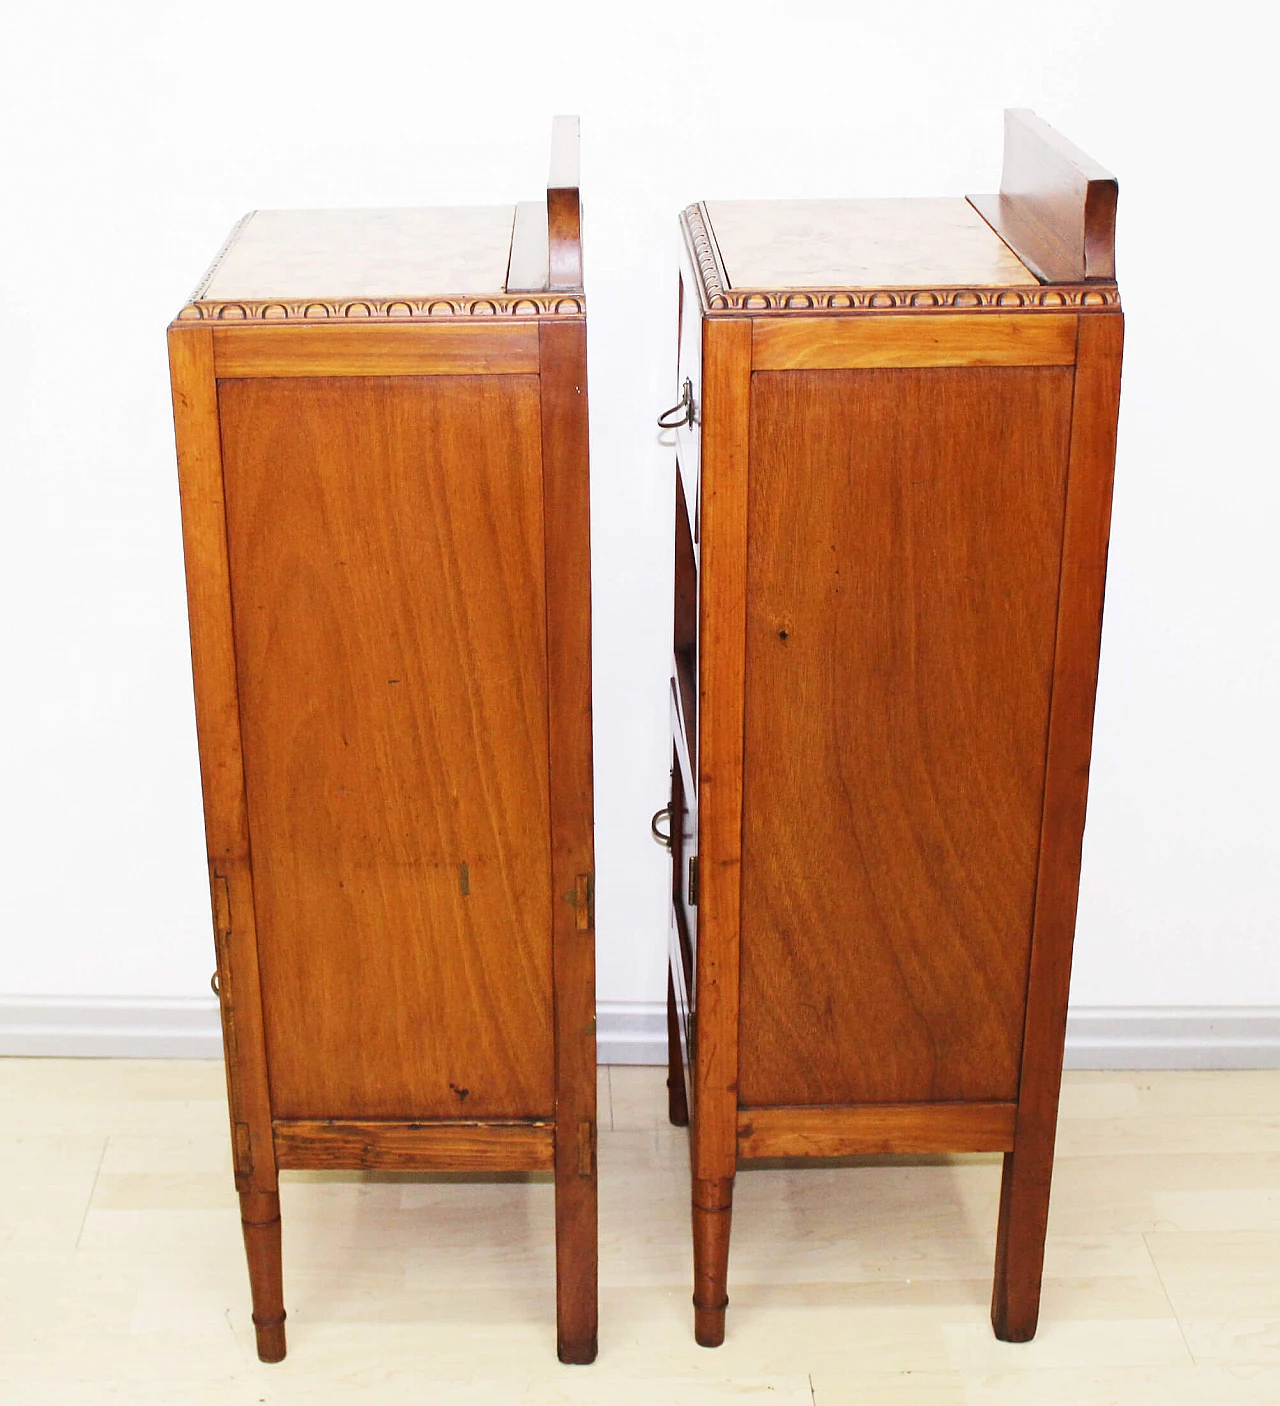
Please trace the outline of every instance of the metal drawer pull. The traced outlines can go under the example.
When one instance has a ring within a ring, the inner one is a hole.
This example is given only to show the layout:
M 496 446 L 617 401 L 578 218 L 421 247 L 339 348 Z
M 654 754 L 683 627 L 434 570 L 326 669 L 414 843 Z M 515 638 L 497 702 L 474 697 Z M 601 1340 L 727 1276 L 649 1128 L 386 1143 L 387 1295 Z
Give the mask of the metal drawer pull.
M 657 423 L 660 428 L 671 429 L 694 425 L 694 404 L 691 380 L 687 377 L 683 383 L 680 400 L 676 405 L 665 411 L 658 418 Z M 672 415 L 679 418 L 672 419 Z
M 220 998 L 220 990 L 219 973 L 215 970 L 210 979 L 210 986 L 214 995 Z
M 670 806 L 657 810 L 651 819 L 651 834 L 656 843 L 670 851 L 672 847 L 670 831 Z M 664 822 L 668 825 L 667 833 L 663 832 L 659 827 Z

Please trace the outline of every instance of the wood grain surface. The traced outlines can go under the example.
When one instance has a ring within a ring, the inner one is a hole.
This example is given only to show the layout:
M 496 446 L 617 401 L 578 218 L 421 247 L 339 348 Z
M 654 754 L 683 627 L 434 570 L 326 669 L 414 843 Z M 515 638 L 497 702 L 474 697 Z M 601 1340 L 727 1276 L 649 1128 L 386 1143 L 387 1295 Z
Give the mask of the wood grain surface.
M 1044 282 L 1106 281 L 1115 279 L 1114 240 L 1118 190 L 1116 177 L 1028 109 L 1008 109 L 1004 115 L 1004 155 L 1000 194 L 968 196 L 969 202 L 1029 268 Z
M 550 164 L 547 193 L 548 247 L 548 288 L 569 291 L 582 288 L 583 278 L 580 192 L 580 124 L 577 116 L 558 116 L 553 119 Z
M 932 314 L 908 313 L 856 318 L 755 319 L 753 326 L 753 370 L 873 368 L 877 367 L 926 367 L 1071 365 L 1075 362 L 1077 316 L 1070 314 L 1044 314 L 1034 317 L 1016 314 Z
M 1012 1148 L 1016 1108 L 1013 1102 L 973 1102 L 839 1106 L 747 1108 L 739 1113 L 739 1155 L 744 1158 L 797 1157 L 832 1157 L 887 1154 L 1005 1151 Z
M 172 384 L 197 728 L 216 957 L 221 987 L 219 1001 L 228 1056 L 227 1073 L 234 1164 L 238 1191 L 273 1196 L 277 1185 L 261 995 L 253 880 L 241 740 L 240 702 L 232 614 L 213 334 L 208 328 L 170 328 L 168 339 Z
M 220 386 L 232 591 L 272 1103 L 277 1118 L 528 1118 L 554 1115 L 548 816 L 546 629 L 538 377 L 473 377 L 230 380 Z
M 285 1312 L 283 1295 L 281 1218 L 278 1193 L 251 1193 L 241 1194 L 242 1232 L 250 1278 L 252 1309 L 257 1351 L 260 1360 L 269 1363 L 281 1362 L 286 1354 Z
M 751 1105 L 1013 1100 L 1017 1093 L 1044 782 L 1072 395 L 1070 368 L 761 372 L 752 377 L 751 539 L 748 560 L 739 1097 Z
M 594 803 L 592 755 L 590 487 L 589 482 L 586 324 L 581 321 L 561 321 L 540 326 L 541 443 L 548 672 L 548 711 L 556 1089 L 556 1221 L 558 1353 L 562 1362 L 593 1362 L 597 1352 L 597 1224 Z
M 736 1163 L 736 1118 L 738 1098 L 738 984 L 742 833 L 742 793 L 749 441 L 751 389 L 749 320 L 704 321 L 702 365 L 706 411 L 703 424 L 701 509 L 703 552 L 699 599 L 699 743 L 697 768 L 699 883 L 697 965 L 698 1055 L 694 1081 L 698 1115 L 692 1147 L 694 1181 L 732 1179 Z
M 703 554 L 699 596 L 699 665 L 697 793 L 698 875 L 696 970 L 696 1060 L 693 1077 L 693 1102 L 696 1112 L 691 1138 L 695 1335 L 700 1344 L 713 1347 L 723 1341 L 727 1266 L 736 1157 L 738 1079 L 739 929 L 742 864 L 742 788 L 749 434 L 751 325 L 746 319 L 703 322 L 702 373 L 706 410 L 703 417 L 700 513 Z
M 533 320 L 521 323 L 464 322 L 406 326 L 383 323 L 337 327 L 323 325 L 219 327 L 213 333 L 218 378 L 268 377 L 473 375 L 530 373 L 538 370 L 538 326 Z
M 274 1127 L 277 1158 L 282 1168 L 453 1171 L 550 1171 L 554 1163 L 555 1127 L 551 1122 L 474 1123 L 462 1122 L 415 1123 L 388 1121 L 278 1120 Z
M 242 751 L 238 665 L 235 650 L 213 335 L 209 329 L 172 328 L 168 332 L 196 707 L 219 997 L 224 1043 L 233 1164 L 249 1275 L 258 1355 L 265 1362 L 279 1362 L 286 1353 L 278 1180 L 271 1125 L 271 1098 L 265 1045 L 254 884 Z
M 1047 1224 L 1087 796 L 1111 512 L 1124 320 L 1113 315 L 1082 320 L 1079 363 L 1075 379 L 1063 566 L 1057 622 L 1053 700 L 1048 729 L 1048 752 L 1015 1147 L 1004 1161 L 992 1317 L 998 1337 L 1023 1342 L 1034 1334 L 1038 1316 L 1045 1233 Z

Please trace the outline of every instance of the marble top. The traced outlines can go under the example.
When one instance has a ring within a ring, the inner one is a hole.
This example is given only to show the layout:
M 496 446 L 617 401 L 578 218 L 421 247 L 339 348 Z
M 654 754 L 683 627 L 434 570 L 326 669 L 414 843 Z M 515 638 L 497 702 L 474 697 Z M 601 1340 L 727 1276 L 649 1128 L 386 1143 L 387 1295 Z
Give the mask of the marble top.
M 510 206 L 372 210 L 260 210 L 243 221 L 193 300 L 212 303 L 279 300 L 381 298 L 501 293 L 505 290 L 516 207 Z
M 810 201 L 709 201 L 704 206 L 730 289 L 776 290 L 822 288 L 854 289 L 1036 286 L 1038 281 L 963 197 Z

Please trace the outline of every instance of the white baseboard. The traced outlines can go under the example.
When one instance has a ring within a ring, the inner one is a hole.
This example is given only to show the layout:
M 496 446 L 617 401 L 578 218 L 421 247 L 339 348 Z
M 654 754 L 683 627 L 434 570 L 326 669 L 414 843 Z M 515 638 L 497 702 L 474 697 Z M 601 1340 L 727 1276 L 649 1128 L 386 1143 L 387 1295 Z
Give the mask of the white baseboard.
M 1076 1007 L 1069 1013 L 1065 1064 L 1072 1069 L 1197 1069 L 1280 1068 L 1280 1007 Z M 0 1055 L 108 1057 L 217 1058 L 222 1054 L 218 1010 L 213 997 L 180 998 L 0 996 Z M 597 1009 L 597 1036 L 600 1063 L 662 1065 L 666 1059 L 666 1011 L 664 1002 L 601 1002 Z
M 1068 1016 L 1065 1063 L 1068 1069 L 1280 1069 L 1280 1007 L 1072 1007 Z
M 667 1061 L 667 1008 L 665 1002 L 619 1002 L 597 1001 L 597 1051 L 599 1064 L 636 1065 L 665 1065 Z
M 211 996 L 188 998 L 144 997 L 0 996 L 0 1055 L 165 1058 L 220 1058 L 222 1053 L 221 1030 L 217 1001 Z

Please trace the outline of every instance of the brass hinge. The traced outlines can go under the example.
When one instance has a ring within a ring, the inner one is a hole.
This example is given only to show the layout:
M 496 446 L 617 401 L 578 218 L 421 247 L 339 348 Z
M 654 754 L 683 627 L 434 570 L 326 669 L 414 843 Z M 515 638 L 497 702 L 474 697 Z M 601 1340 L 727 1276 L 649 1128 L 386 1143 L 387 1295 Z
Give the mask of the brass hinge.
M 582 1121 L 578 1128 L 578 1165 L 577 1170 L 580 1177 L 589 1178 L 594 1174 L 596 1159 L 596 1129 L 594 1121 Z
M 249 1178 L 252 1174 L 252 1148 L 250 1130 L 248 1124 L 243 1122 L 234 1122 L 233 1127 L 233 1158 L 234 1170 L 237 1178 Z
M 575 929 L 582 932 L 593 931 L 595 926 L 594 899 L 594 874 L 580 874 L 575 877 L 574 889 L 565 895 L 566 900 L 575 910 Z
M 215 937 L 221 942 L 231 933 L 231 923 L 229 889 L 227 877 L 215 871 L 211 871 L 211 887 Z
M 698 906 L 698 900 L 699 882 L 698 855 L 690 858 L 689 862 L 687 892 L 690 906 Z
M 230 942 L 232 926 L 228 880 L 224 875 L 211 871 L 211 882 L 213 909 L 216 969 L 210 984 L 219 1001 L 228 1055 L 234 1060 L 236 1054 L 230 970 Z
M 253 1170 L 251 1129 L 241 1116 L 243 1104 L 240 1085 L 240 1072 L 232 981 L 230 948 L 233 926 L 228 877 L 210 868 L 216 960 L 216 969 L 212 984 L 219 1001 L 232 1128 L 233 1163 L 237 1186 L 241 1190 L 247 1189 Z

